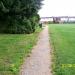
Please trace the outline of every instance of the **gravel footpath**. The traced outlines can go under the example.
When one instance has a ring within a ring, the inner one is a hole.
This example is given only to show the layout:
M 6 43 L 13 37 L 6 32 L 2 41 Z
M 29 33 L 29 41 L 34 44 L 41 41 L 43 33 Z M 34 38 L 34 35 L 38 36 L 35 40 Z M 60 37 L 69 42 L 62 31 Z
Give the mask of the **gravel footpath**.
M 39 37 L 37 44 L 35 45 L 32 51 L 32 55 L 31 53 L 30 57 L 27 58 L 22 66 L 21 70 L 20 71 L 20 75 L 52 75 L 51 71 L 50 67 L 51 69 L 51 59 L 50 50 L 51 50 L 49 42 L 49 37 L 48 30 L 48 26 L 46 26 L 40 34 Z

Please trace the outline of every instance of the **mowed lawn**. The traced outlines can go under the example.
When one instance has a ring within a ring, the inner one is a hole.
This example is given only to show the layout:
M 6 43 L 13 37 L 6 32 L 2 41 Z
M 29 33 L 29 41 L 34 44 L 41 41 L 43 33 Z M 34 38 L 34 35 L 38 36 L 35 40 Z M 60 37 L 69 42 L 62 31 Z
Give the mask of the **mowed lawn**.
M 29 55 L 31 52 L 32 47 L 36 44 L 37 38 L 40 31 L 39 28 L 35 33 L 27 35 L 23 34 L 0 34 L 0 75 L 20 75 L 18 74 L 19 72 L 21 64 L 22 65 L 25 58 L 25 57 L 29 56 Z
M 49 27 L 50 40 L 51 42 L 53 51 L 52 52 L 53 58 L 52 56 L 53 60 L 53 69 L 54 73 L 53 71 L 54 75 L 75 75 L 75 24 L 50 24 Z

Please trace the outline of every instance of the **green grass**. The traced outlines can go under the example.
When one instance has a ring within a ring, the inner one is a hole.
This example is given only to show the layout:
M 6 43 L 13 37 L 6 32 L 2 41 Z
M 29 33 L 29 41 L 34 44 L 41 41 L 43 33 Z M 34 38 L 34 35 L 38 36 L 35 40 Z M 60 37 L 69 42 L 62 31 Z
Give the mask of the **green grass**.
M 53 54 L 53 63 L 54 61 L 53 66 L 53 72 L 54 70 L 53 74 L 56 75 L 75 75 L 75 24 L 51 24 L 53 25 L 49 25 L 49 30 L 51 41 L 52 46 L 53 50 L 52 52 Z
M 28 55 L 29 57 L 29 55 L 31 52 L 32 47 L 36 44 L 37 39 L 38 35 L 41 30 L 39 29 L 37 29 L 35 33 L 27 35 L 23 34 L 0 34 L 0 75 L 20 75 L 18 73 L 21 65 L 22 65 L 24 60 Z

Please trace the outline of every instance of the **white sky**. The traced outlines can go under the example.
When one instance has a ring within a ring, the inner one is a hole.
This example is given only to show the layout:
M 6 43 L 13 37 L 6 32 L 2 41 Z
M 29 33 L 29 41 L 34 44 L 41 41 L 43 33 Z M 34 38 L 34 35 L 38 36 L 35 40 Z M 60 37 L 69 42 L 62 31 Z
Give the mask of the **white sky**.
M 75 0 L 44 0 L 43 3 L 44 4 L 40 10 L 39 11 L 40 16 L 43 17 L 57 16 L 75 16 Z

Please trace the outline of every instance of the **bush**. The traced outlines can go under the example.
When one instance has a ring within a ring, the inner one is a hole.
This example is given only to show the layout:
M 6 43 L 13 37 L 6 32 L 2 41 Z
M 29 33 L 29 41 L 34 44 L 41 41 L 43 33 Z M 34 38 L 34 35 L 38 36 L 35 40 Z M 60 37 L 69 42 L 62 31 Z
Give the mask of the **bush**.
M 28 33 L 28 34 L 36 31 L 35 30 L 36 23 L 40 23 L 38 22 L 40 19 L 40 17 L 37 13 L 39 9 L 40 9 L 42 4 L 41 3 L 42 0 L 27 0 L 29 1 L 25 0 L 1 0 L 0 3 L 0 22 L 4 22 L 2 23 L 0 23 L 0 33 L 14 33 L 12 34 L 21 33 Z
M 10 20 L 9 24 L 4 25 L 0 24 L 3 26 L 0 26 L 0 33 L 4 33 L 17 34 L 22 34 L 20 33 L 24 34 L 23 33 L 29 34 L 35 31 L 35 23 L 29 19 L 24 19 L 24 20 L 20 22 L 21 21 L 14 20 L 11 22 Z
M 26 20 L 23 22 L 22 29 L 23 31 L 28 34 L 32 33 L 32 28 L 31 21 L 30 20 Z

